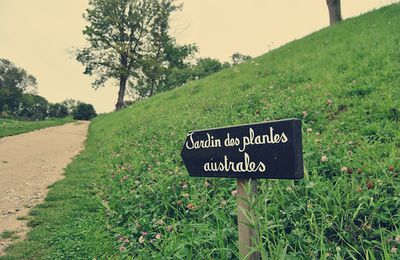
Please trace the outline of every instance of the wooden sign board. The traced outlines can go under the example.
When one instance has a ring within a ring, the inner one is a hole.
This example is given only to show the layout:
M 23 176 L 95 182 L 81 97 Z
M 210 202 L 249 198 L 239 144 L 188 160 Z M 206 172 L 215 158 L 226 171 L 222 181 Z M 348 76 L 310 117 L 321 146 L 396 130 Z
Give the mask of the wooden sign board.
M 297 119 L 286 119 L 282 120 L 244 125 L 193 131 L 188 134 L 182 149 L 181 156 L 190 176 L 199 177 L 215 177 L 228 178 L 251 179 L 263 178 L 266 179 L 298 179 L 303 178 L 302 140 L 301 135 L 301 121 Z

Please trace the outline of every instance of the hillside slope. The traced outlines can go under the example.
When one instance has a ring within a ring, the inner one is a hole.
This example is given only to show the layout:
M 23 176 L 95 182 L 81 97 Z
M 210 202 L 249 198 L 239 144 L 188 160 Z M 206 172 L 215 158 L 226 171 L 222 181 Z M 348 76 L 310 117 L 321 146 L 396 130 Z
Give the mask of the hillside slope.
M 181 146 L 188 130 L 200 129 L 286 118 L 300 118 L 303 122 L 303 145 L 306 176 L 302 181 L 263 180 L 259 182 L 259 199 L 254 206 L 256 223 L 262 240 L 257 247 L 264 256 L 304 258 L 332 256 L 363 259 L 399 257 L 400 226 L 400 186 L 398 174 L 400 170 L 400 5 L 393 5 L 344 22 L 340 25 L 325 29 L 245 63 L 138 103 L 122 111 L 97 117 L 92 123 L 86 151 L 67 169 L 66 179 L 55 185 L 49 194 L 48 202 L 34 211 L 33 221 L 36 227 L 30 234 L 30 240 L 9 249 L 10 256 L 33 255 L 56 257 L 120 256 L 125 255 L 144 258 L 187 259 L 198 257 L 205 259 L 237 258 L 236 200 L 231 193 L 236 184 L 234 180 L 189 178 L 180 158 Z

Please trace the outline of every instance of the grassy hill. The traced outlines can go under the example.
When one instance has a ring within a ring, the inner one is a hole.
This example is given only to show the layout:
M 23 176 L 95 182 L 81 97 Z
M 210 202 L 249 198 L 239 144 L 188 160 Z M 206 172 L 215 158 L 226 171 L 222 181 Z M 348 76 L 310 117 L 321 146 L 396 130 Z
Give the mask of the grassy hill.
M 265 180 L 259 182 L 259 199 L 254 203 L 256 223 L 262 241 L 256 247 L 265 257 L 320 258 L 388 259 L 400 257 L 400 228 L 400 121 L 400 5 L 393 5 L 344 22 L 339 25 L 325 29 L 240 65 L 151 98 L 119 112 L 100 116 L 93 121 L 86 149 L 67 169 L 66 178 L 54 185 L 44 203 L 33 210 L 30 225 L 34 227 L 27 240 L 8 249 L 9 257 L 86 258 L 96 256 L 168 259 L 229 259 L 238 257 L 237 240 L 236 199 L 231 193 L 236 187 L 235 180 L 189 178 L 180 158 L 180 151 L 187 132 L 191 130 L 295 117 L 303 120 L 303 145 L 306 177 L 301 181 Z

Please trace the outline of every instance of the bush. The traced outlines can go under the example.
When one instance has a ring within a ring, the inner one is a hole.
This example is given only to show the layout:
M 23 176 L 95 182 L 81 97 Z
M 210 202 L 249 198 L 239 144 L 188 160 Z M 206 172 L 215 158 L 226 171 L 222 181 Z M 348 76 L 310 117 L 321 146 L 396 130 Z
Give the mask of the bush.
M 89 120 L 96 116 L 98 116 L 97 115 L 94 108 L 91 104 L 80 103 L 73 112 L 73 118 L 77 120 Z
M 63 118 L 67 116 L 68 114 L 68 109 L 65 105 L 58 103 L 54 103 L 56 104 L 50 104 L 49 107 L 49 112 L 48 110 L 49 117 L 54 118 Z

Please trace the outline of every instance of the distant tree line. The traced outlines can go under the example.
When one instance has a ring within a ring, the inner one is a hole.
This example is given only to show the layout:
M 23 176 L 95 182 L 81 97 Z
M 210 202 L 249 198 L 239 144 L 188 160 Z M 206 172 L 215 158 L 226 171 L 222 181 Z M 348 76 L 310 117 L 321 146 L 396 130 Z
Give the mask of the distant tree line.
M 194 60 L 189 60 L 180 66 L 164 70 L 161 74 L 160 78 L 155 82 L 148 84 L 149 82 L 145 80 L 129 81 L 128 94 L 133 100 L 140 100 L 151 96 L 157 93 L 169 90 L 181 86 L 190 81 L 197 80 L 205 77 L 224 69 L 241 63 L 252 58 L 250 56 L 241 54 L 237 52 L 232 55 L 232 62 L 222 62 L 214 58 L 201 58 Z
M 43 97 L 37 94 L 37 81 L 35 77 L 27 73 L 25 69 L 17 67 L 14 63 L 6 59 L 0 59 L 0 117 L 7 118 L 16 118 L 34 120 L 42 120 L 52 118 L 63 118 L 68 116 L 72 116 L 77 119 L 83 119 L 87 120 L 95 116 L 96 114 L 92 105 L 81 103 L 72 99 L 66 100 L 60 103 L 50 103 Z

